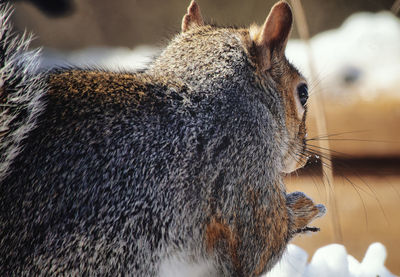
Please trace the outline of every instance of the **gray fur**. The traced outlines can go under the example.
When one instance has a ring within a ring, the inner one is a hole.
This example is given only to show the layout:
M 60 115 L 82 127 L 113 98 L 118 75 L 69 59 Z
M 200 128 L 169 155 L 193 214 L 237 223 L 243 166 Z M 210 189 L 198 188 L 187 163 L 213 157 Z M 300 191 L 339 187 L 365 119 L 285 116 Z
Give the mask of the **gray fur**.
M 0 275 L 109 275 L 156 276 L 164 260 L 186 252 L 190 262 L 204 261 L 214 266 L 219 275 L 234 276 L 252 276 L 266 272 L 279 260 L 288 242 L 296 233 L 296 214 L 290 207 L 305 199 L 312 203 L 305 195 L 287 198 L 281 176 L 290 138 L 285 123 L 284 99 L 277 91 L 276 81 L 272 76 L 262 81 L 254 74 L 255 66 L 237 34 L 231 30 L 203 27 L 195 37 L 199 41 L 191 42 L 190 32 L 178 35 L 146 72 L 134 74 L 110 73 L 93 70 L 62 70 L 46 74 L 45 79 L 49 88 L 44 96 L 43 75 L 31 75 L 32 59 L 17 61 L 14 56 L 21 53 L 25 40 L 16 40 L 8 44 L 8 35 L 0 40 L 7 45 L 2 55 L 13 58 L 7 63 L 14 71 L 1 70 L 4 80 L 20 77 L 21 81 L 10 88 L 25 87 L 17 92 L 16 99 L 29 99 L 20 106 L 31 105 L 32 114 L 23 123 L 23 150 L 10 156 L 13 161 L 8 174 L 0 186 Z M 207 240 L 207 228 L 215 217 L 231 229 L 238 243 L 231 252 L 229 238 L 223 236 L 214 244 Z M 263 264 L 265 250 L 272 255 Z M 41 101 L 45 100 L 46 106 L 40 115 Z M 302 215 L 308 216 L 311 205 Z M 272 222 L 265 226 L 264 217 Z M 2 148 L 13 149 L 2 143 Z M 39 122 L 33 130 L 34 121 Z
M 0 65 L 0 91 L 2 91 L 0 98 L 2 101 L 0 109 L 0 181 L 4 179 L 7 174 L 11 163 L 21 150 L 21 142 L 35 126 L 36 120 L 43 109 L 43 104 L 41 98 L 46 90 L 46 85 L 43 81 L 43 75 L 39 74 L 33 74 L 37 69 L 39 64 L 38 59 L 38 51 L 25 53 L 32 37 L 25 35 L 20 38 L 12 34 L 12 27 L 9 21 L 11 14 L 11 8 L 3 3 L 0 7 L 0 36 L 1 48 Z M 7 91 L 7 87 L 12 87 L 15 91 Z M 23 113 L 27 114 L 23 117 L 18 116 Z

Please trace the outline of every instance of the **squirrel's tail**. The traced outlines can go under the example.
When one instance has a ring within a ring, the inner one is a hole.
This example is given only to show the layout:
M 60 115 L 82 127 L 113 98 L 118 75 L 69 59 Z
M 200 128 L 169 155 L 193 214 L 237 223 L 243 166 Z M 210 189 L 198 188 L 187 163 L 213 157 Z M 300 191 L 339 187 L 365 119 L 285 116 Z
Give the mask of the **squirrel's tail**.
M 38 72 L 39 60 L 39 51 L 27 51 L 32 36 L 25 35 L 19 36 L 14 33 L 10 21 L 10 17 L 12 13 L 12 8 L 6 4 L 0 4 L 0 182 L 5 177 L 13 160 L 18 154 L 22 147 L 21 143 L 27 135 L 35 126 L 36 121 L 44 106 L 42 96 L 46 91 L 46 87 L 44 75 Z

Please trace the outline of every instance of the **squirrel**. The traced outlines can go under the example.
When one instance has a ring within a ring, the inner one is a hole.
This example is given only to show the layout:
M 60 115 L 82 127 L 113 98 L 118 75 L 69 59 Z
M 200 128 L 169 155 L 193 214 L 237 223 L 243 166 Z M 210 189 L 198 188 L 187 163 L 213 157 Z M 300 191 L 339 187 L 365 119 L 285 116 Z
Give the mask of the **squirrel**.
M 0 20 L 0 275 L 107 275 L 164 276 L 173 271 L 182 273 L 184 268 L 197 268 L 200 276 L 259 276 L 268 271 L 279 261 L 289 241 L 299 233 L 318 231 L 310 223 L 325 213 L 325 206 L 315 203 L 302 192 L 286 193 L 283 177 L 306 163 L 305 125 L 308 91 L 306 80 L 286 59 L 284 53 L 292 25 L 291 7 L 284 1 L 276 2 L 262 26 L 253 25 L 248 28 L 218 27 L 205 23 L 197 3 L 192 0 L 182 21 L 181 31 L 144 72 L 114 72 L 96 69 L 66 68 L 38 71 L 38 51 L 27 51 L 30 38 L 16 36 L 9 21 L 11 7 L 1 4 Z

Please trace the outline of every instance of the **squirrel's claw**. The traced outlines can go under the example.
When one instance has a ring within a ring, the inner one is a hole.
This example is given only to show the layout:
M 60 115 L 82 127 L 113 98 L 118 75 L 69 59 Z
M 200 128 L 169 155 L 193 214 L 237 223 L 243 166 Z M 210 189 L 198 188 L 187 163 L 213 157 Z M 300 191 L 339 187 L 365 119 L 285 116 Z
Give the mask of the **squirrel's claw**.
M 323 204 L 319 204 L 315 206 L 318 208 L 319 212 L 316 216 L 315 218 L 318 218 L 324 216 L 326 213 L 326 208 Z
M 318 232 L 320 231 L 320 228 L 316 227 L 311 227 L 307 226 L 301 229 L 296 230 L 295 233 L 298 234 L 303 233 Z

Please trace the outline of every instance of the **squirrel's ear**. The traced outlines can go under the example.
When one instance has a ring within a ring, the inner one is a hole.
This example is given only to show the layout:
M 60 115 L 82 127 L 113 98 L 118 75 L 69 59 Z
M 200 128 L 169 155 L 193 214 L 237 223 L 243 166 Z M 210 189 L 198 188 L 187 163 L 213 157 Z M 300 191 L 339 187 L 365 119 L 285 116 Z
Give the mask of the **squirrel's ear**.
M 260 55 L 262 55 L 262 59 L 265 67 L 269 68 L 271 64 L 271 60 L 273 55 L 284 55 L 284 53 L 291 29 L 293 20 L 291 8 L 290 8 L 289 4 L 283 1 L 281 1 L 273 6 L 264 24 L 253 38 L 258 51 L 256 52 Z
M 196 26 L 203 26 L 204 22 L 201 14 L 199 5 L 193 0 L 192 0 L 187 10 L 187 12 L 184 16 L 182 20 L 182 24 L 181 26 L 182 32 L 185 32 L 192 28 Z

